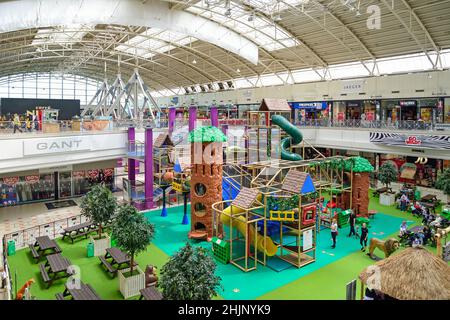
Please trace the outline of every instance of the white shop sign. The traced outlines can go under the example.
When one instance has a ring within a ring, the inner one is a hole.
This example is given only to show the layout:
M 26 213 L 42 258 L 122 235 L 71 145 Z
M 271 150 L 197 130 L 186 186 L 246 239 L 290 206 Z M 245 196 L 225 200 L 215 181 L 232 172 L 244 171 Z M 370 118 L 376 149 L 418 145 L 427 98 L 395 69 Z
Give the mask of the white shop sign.
M 66 165 L 64 166 L 56 166 L 52 167 L 42 168 L 39 169 L 39 173 L 42 174 L 58 172 L 73 171 L 73 166 L 71 165 Z
M 36 155 L 41 155 L 57 153 L 66 152 L 71 152 L 86 151 L 91 149 L 91 140 L 84 137 L 80 137 L 74 136 L 76 137 L 46 138 L 48 139 L 34 139 L 24 140 L 23 144 L 25 156 Z
M 342 88 L 342 93 L 358 93 L 363 92 L 364 86 L 364 80 L 354 80 L 350 81 L 343 81 Z

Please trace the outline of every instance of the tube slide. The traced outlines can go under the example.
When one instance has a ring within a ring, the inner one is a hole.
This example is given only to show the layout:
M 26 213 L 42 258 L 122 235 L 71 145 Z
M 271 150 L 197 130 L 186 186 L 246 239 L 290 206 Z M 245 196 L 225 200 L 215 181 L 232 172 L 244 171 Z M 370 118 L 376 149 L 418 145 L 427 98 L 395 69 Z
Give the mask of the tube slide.
M 285 131 L 290 137 L 285 138 L 281 142 L 281 159 L 284 160 L 295 161 L 299 161 L 303 158 L 299 155 L 288 151 L 289 147 L 293 144 L 298 144 L 303 141 L 303 136 L 300 130 L 296 126 L 291 123 L 284 117 L 280 115 L 273 115 L 271 118 L 273 124 L 277 125 Z
M 274 256 L 279 248 L 275 245 L 271 238 L 267 236 L 265 237 L 257 233 L 257 237 L 256 244 L 257 250 L 262 251 L 268 256 Z M 246 229 L 246 225 L 244 216 L 240 216 L 234 220 L 233 227 L 238 229 L 241 234 L 245 235 Z M 223 212 L 229 214 L 233 213 L 234 214 L 244 212 L 244 210 L 234 207 L 230 205 Z M 230 216 L 225 214 L 221 214 L 221 222 L 225 225 L 230 225 Z M 253 225 L 249 225 L 248 236 L 250 239 L 254 239 L 256 230 Z M 267 240 L 264 247 L 264 237 Z

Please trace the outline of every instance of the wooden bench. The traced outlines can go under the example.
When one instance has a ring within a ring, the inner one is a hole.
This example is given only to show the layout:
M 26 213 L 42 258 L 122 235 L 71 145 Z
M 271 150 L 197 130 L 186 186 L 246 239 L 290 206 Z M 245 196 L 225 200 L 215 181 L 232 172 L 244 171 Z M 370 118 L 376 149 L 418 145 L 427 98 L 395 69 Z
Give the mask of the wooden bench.
M 73 244 L 76 239 L 84 236 L 87 240 L 88 235 L 94 231 L 97 230 L 97 226 L 96 226 L 90 222 L 86 222 L 81 224 L 70 227 L 64 229 L 63 234 L 62 240 L 64 240 L 66 237 L 70 239 L 72 243 Z
M 36 261 L 36 262 L 40 259 L 40 255 L 36 249 L 33 244 L 30 244 L 29 246 L 33 259 L 37 260 Z
M 112 274 L 114 278 L 116 276 L 117 270 L 113 268 L 111 264 L 108 262 L 104 256 L 99 256 L 99 258 L 101 262 L 100 264 L 104 266 L 110 274 Z
M 45 268 L 45 264 L 43 263 L 42 262 L 39 266 L 40 272 L 44 282 L 49 286 L 52 280 L 48 274 Z
M 55 296 L 56 296 L 56 300 L 65 300 L 63 293 L 56 293 Z

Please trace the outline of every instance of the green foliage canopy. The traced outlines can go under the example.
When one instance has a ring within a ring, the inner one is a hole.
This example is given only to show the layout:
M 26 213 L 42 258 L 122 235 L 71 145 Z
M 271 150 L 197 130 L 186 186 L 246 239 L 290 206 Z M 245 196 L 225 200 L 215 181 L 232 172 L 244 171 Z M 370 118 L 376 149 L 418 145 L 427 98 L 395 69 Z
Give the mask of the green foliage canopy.
M 136 208 L 130 205 L 123 205 L 125 206 L 120 206 L 114 223 L 112 229 L 112 236 L 116 241 L 118 247 L 123 251 L 128 253 L 131 258 L 131 265 L 133 265 L 134 257 L 141 252 L 145 251 L 152 240 L 154 236 L 155 229 L 154 225 L 148 222 L 143 213 L 139 212 Z M 133 266 L 132 266 L 130 271 L 131 275 L 133 271 Z
M 220 284 L 221 278 L 215 275 L 216 264 L 211 256 L 209 255 L 207 250 L 201 247 L 194 247 L 187 242 L 186 245 L 173 255 L 167 263 L 162 267 L 161 271 L 160 286 L 162 290 L 164 298 L 170 300 L 208 300 L 217 295 L 217 290 L 222 287 Z
M 439 176 L 438 177 L 436 181 L 436 187 L 441 190 L 448 196 L 450 196 L 450 168 L 448 168 Z
M 93 186 L 89 192 L 83 197 L 80 205 L 81 213 L 94 223 L 99 225 L 98 233 L 101 238 L 102 228 L 114 215 L 117 208 L 117 203 L 116 199 L 110 189 L 105 186 L 101 184 L 98 184 Z
M 388 187 L 391 183 L 397 180 L 398 172 L 397 168 L 391 163 L 387 161 L 382 164 L 379 169 L 378 177 L 379 181 Z

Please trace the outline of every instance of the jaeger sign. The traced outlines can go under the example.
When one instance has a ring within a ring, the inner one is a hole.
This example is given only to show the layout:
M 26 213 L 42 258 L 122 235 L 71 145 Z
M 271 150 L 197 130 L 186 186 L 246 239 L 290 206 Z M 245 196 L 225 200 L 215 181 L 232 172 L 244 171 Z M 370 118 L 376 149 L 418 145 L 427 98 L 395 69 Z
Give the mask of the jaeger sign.
M 71 152 L 91 150 L 90 141 L 83 137 L 79 137 L 75 136 L 75 137 L 48 138 L 46 139 L 36 139 L 24 140 L 24 156 L 33 155 L 39 155 L 52 153 Z

